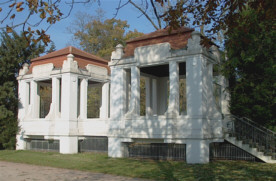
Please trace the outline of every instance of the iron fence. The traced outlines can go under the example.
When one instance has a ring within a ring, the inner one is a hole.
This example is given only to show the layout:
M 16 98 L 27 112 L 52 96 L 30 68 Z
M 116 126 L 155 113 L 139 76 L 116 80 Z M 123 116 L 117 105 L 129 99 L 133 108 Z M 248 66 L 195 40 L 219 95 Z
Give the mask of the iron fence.
M 186 145 L 184 144 L 177 144 L 157 143 L 128 143 L 127 146 L 127 154 L 124 156 L 130 157 L 141 158 L 145 158 L 161 160 L 179 160 L 186 161 Z
M 241 149 L 230 143 L 225 141 L 226 142 L 218 143 L 211 143 L 210 146 L 210 160 L 240 160 L 253 161 L 257 161 L 256 157 Z
M 31 150 L 42 151 L 50 151 L 59 152 L 59 146 L 60 148 L 59 140 L 37 140 L 33 139 L 28 141 L 27 142 L 27 149 Z
M 85 137 L 85 139 L 81 140 L 79 140 L 79 152 L 107 152 L 108 150 L 108 138 L 106 137 Z
M 250 147 L 257 148 L 258 151 L 263 152 L 264 152 L 264 155 L 271 156 L 272 156 L 272 159 L 276 159 L 276 133 L 271 131 L 264 127 L 263 127 L 252 121 L 247 118 L 239 118 L 232 115 L 227 115 L 229 122 L 227 123 L 229 136 L 232 137 L 236 137 L 238 141 L 239 140 L 243 141 L 243 143 L 248 144 L 249 144 Z

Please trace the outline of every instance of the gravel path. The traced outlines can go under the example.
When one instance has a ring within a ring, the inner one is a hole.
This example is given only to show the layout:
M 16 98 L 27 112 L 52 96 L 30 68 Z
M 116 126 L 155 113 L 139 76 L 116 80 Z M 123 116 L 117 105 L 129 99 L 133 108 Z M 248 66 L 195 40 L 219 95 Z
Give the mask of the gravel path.
M 65 169 L 55 168 L 43 166 L 30 165 L 26 164 L 7 162 L 0 161 L 0 181 L 149 181 L 149 180 L 117 176 L 106 174 L 80 171 Z

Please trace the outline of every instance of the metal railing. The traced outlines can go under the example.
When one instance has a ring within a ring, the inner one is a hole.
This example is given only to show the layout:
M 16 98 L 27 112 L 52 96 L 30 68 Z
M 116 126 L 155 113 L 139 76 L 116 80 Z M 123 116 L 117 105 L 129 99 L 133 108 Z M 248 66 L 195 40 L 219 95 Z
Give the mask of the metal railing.
M 241 140 L 244 144 L 249 144 L 250 147 L 257 148 L 258 151 L 264 152 L 264 155 L 271 156 L 272 156 L 272 159 L 276 159 L 276 133 L 266 128 L 261 126 L 247 118 L 239 118 L 233 115 L 226 115 L 224 119 L 228 120 L 227 125 L 227 133 L 228 133 L 230 137 L 236 137 L 237 140 Z
M 157 143 L 128 143 L 127 147 L 128 157 L 142 158 L 146 158 L 160 160 L 177 160 L 186 161 L 186 145 L 184 144 L 177 144 Z
M 39 140 L 33 139 L 28 141 L 27 142 L 27 148 L 28 150 L 43 151 L 50 151 L 59 152 L 59 147 L 60 145 L 59 140 Z
M 108 150 L 108 138 L 106 137 L 85 137 L 85 139 L 83 140 L 79 140 L 79 152 L 107 152 Z
M 250 154 L 234 145 L 226 141 L 225 142 L 219 143 L 211 143 L 210 146 L 210 160 L 242 160 L 251 161 L 255 161 L 257 160 L 256 157 Z

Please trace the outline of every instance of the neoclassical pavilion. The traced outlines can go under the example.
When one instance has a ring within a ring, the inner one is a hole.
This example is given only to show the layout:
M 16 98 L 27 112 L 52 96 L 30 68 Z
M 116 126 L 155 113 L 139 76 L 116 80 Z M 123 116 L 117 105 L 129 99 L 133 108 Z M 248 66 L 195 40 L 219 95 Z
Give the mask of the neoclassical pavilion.
M 63 49 L 32 60 L 30 67 L 25 64 L 19 73 L 18 79 L 19 83 L 19 96 L 20 102 L 18 115 L 20 131 L 17 136 L 17 149 L 43 148 L 44 143 L 47 150 L 56 145 L 60 153 L 75 153 L 84 148 L 92 150 L 99 147 L 108 152 L 109 157 L 121 157 L 131 155 L 129 145 L 135 143 L 175 145 L 185 149 L 185 160 L 189 163 L 205 163 L 209 161 L 209 144 L 213 142 L 222 142 L 223 138 L 221 113 L 227 111 L 227 102 L 223 91 L 219 89 L 217 98 L 214 94 L 214 81 L 218 88 L 225 85 L 221 77 L 213 75 L 213 65 L 219 63 L 220 59 L 217 47 L 213 46 L 206 48 L 200 45 L 201 34 L 188 28 L 182 28 L 169 34 L 167 30 L 160 30 L 135 39 L 128 42 L 125 48 L 120 44 L 112 54 L 110 62 L 72 47 Z M 94 140 L 102 138 L 103 142 Z M 92 97 L 97 92 L 97 98 Z M 42 142 L 35 142 L 35 140 L 42 140 Z M 96 91 L 91 91 L 94 87 Z M 106 144 L 106 148 L 102 145 Z
M 82 135 L 106 136 L 107 124 L 107 120 L 109 112 L 109 69 L 106 60 L 100 58 L 82 51 L 73 47 L 68 47 L 41 57 L 31 60 L 31 67 L 25 64 L 19 73 L 18 79 L 19 83 L 19 96 L 20 102 L 18 116 L 20 132 L 17 137 L 17 149 L 27 149 L 28 145 L 26 142 L 33 139 L 46 140 L 58 140 L 60 153 L 78 153 L 78 141 Z M 87 95 L 88 87 L 100 87 L 102 94 L 98 118 L 87 118 Z M 48 92 L 47 97 L 43 99 L 43 95 Z M 47 104 L 47 98 L 50 99 Z
M 213 75 L 213 64 L 219 63 L 220 59 L 217 47 L 212 46 L 208 49 L 200 46 L 200 34 L 188 28 L 182 28 L 169 34 L 167 30 L 161 30 L 127 42 L 125 53 L 122 46 L 118 45 L 112 55 L 109 64 L 111 71 L 111 92 L 117 94 L 111 94 L 111 118 L 109 122 L 108 143 L 108 154 L 112 157 L 122 157 L 124 153 L 121 148 L 126 143 L 139 142 L 143 142 L 186 145 L 186 161 L 189 163 L 205 163 L 209 161 L 209 144 L 213 142 L 219 142 L 223 141 L 222 123 L 221 112 L 227 110 L 226 99 L 221 99 L 222 93 L 221 91 L 217 102 L 213 93 L 214 76 Z M 145 106 L 141 108 L 142 90 L 140 85 L 142 78 L 145 86 L 143 91 Z

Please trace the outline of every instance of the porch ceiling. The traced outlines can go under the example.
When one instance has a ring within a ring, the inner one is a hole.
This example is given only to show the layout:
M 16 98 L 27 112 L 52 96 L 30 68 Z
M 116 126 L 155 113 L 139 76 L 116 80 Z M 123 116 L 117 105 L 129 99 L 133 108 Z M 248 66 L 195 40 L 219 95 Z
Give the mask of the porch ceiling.
M 141 73 L 143 73 L 151 75 L 158 77 L 169 77 L 169 64 L 162 64 L 164 65 L 151 66 L 145 67 L 141 67 L 140 69 Z M 180 75 L 185 75 L 186 69 L 186 67 L 185 62 L 181 62 L 183 63 L 179 63 L 179 71 Z

